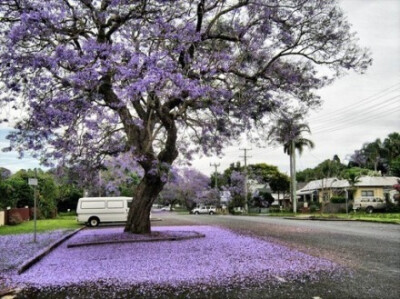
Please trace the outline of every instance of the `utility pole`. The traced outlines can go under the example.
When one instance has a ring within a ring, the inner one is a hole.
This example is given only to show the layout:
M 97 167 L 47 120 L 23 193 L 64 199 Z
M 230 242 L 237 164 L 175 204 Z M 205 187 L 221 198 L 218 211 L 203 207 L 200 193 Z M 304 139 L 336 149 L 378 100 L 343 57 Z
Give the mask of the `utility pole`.
M 252 157 L 247 155 L 249 154 L 246 152 L 252 150 L 250 147 L 250 149 L 246 148 L 241 149 L 239 149 L 244 151 L 244 156 L 239 156 L 243 158 L 244 158 L 244 164 L 245 180 L 244 184 L 245 200 L 245 205 L 244 209 L 246 214 L 248 213 L 248 178 L 247 163 L 247 159 Z
M 210 167 L 211 166 L 215 168 L 215 189 L 219 190 L 218 189 L 218 168 L 220 165 L 220 163 L 210 163 Z
M 102 183 L 101 170 L 99 170 L 99 175 L 98 173 L 99 177 L 99 188 L 98 193 L 99 191 L 99 197 L 101 197 L 101 191 L 102 185 L 101 187 Z
M 290 157 L 291 161 L 291 167 L 290 171 L 291 179 L 291 193 L 293 208 L 293 213 L 296 213 L 297 211 L 297 190 L 296 173 L 295 168 L 296 170 L 296 164 L 295 141 L 294 139 L 290 141 L 291 143 L 290 148 L 291 146 L 291 153 Z
M 29 178 L 28 180 L 28 184 L 34 187 L 34 212 L 33 210 L 34 216 L 34 231 L 33 242 L 36 243 L 37 241 L 37 188 L 38 184 L 37 173 L 37 169 L 35 168 L 34 170 L 35 174 L 35 178 Z

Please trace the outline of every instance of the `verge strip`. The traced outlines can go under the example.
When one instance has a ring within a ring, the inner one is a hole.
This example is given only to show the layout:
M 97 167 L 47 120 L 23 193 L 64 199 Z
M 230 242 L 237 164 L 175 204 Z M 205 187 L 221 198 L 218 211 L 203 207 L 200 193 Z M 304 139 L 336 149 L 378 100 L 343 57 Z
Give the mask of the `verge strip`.
M 85 228 L 85 226 L 80 228 L 79 228 L 61 238 L 45 248 L 37 254 L 37 255 L 30 259 L 19 267 L 17 271 L 18 274 L 21 274 L 27 270 L 31 267 L 36 263 L 40 261 L 43 257 L 49 253 L 54 249 L 60 245 L 61 243 L 70 238 L 81 230 Z

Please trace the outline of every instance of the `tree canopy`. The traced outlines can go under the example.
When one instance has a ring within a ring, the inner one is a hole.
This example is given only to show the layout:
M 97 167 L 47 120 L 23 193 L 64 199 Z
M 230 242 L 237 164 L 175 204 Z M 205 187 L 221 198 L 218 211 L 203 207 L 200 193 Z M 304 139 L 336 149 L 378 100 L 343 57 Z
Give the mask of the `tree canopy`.
M 115 0 L 0 0 L 0 36 L 2 43 L 0 50 L 0 80 L 3 93 L 1 104 L 21 111 L 15 124 L 16 131 L 9 136 L 11 147 L 20 151 L 31 149 L 46 164 L 56 160 L 63 164 L 77 164 L 88 169 L 98 169 L 107 158 L 125 152 L 143 168 L 144 175 L 136 191 L 137 200 L 132 206 L 126 229 L 133 232 L 149 232 L 151 223 L 147 220 L 151 205 L 167 180 L 169 168 L 179 154 L 186 159 L 196 152 L 218 151 L 230 140 L 263 120 L 264 115 L 274 109 L 287 105 L 286 98 L 292 98 L 307 108 L 319 102 L 315 90 L 322 87 L 347 70 L 363 71 L 372 63 L 366 50 L 360 48 L 347 20 L 335 0 L 261 0 L 209 1 L 145 0 L 137 1 Z
M 382 142 L 379 138 L 372 142 L 368 142 L 364 144 L 361 149 L 357 150 L 351 155 L 350 160 L 350 164 L 353 166 L 364 167 L 376 171 L 380 171 L 385 174 L 389 173 L 396 176 L 400 176 L 399 160 L 400 158 L 400 134 L 397 132 L 390 133 Z

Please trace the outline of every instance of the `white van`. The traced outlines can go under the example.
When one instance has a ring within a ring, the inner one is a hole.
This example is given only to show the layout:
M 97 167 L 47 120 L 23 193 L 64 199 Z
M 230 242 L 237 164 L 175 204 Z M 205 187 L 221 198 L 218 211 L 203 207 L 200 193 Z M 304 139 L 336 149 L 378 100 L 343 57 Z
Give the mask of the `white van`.
M 85 197 L 79 199 L 76 210 L 78 222 L 87 224 L 93 227 L 97 226 L 101 223 L 112 222 L 126 222 L 130 206 L 132 202 L 132 197 Z

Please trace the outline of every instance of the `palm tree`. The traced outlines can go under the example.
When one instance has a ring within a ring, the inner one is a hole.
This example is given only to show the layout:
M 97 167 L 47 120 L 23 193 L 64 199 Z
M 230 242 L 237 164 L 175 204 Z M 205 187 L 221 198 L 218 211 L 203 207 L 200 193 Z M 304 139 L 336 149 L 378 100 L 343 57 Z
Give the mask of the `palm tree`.
M 350 171 L 346 177 L 345 177 L 350 186 L 350 188 L 349 188 L 352 193 L 352 197 L 353 196 L 355 188 L 355 185 L 360 182 L 361 182 L 361 177 L 360 173 L 351 172 Z M 348 199 L 349 197 L 348 192 L 346 189 L 346 214 L 348 217 Z
M 295 214 L 297 210 L 296 195 L 296 168 L 295 151 L 297 150 L 301 156 L 305 146 L 310 148 L 314 148 L 314 143 L 310 140 L 302 137 L 302 133 L 311 133 L 309 125 L 301 122 L 303 117 L 301 113 L 296 113 L 290 114 L 282 113 L 282 116 L 277 120 L 276 125 L 272 127 L 268 135 L 268 139 L 279 143 L 284 146 L 284 152 L 290 156 L 290 166 L 291 188 L 291 198 L 293 205 L 293 211 Z

